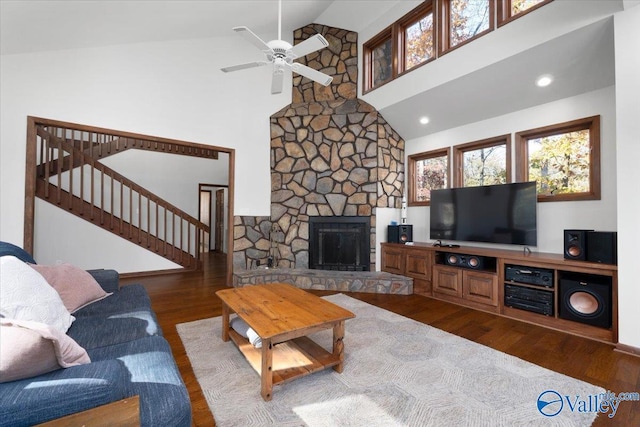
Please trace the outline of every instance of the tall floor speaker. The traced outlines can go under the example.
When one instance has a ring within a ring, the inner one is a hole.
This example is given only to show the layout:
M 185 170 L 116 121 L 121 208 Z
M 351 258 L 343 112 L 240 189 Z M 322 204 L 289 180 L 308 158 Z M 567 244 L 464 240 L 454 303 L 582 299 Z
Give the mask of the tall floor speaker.
M 405 243 L 413 241 L 412 230 L 412 225 L 403 224 L 401 225 L 389 225 L 387 232 L 387 241 L 391 243 Z
M 559 280 L 559 317 L 565 319 L 575 321 L 581 323 L 604 328 L 611 328 L 612 320 L 612 312 L 611 308 L 612 296 L 612 279 L 606 276 L 588 275 L 582 275 L 577 274 L 566 275 Z

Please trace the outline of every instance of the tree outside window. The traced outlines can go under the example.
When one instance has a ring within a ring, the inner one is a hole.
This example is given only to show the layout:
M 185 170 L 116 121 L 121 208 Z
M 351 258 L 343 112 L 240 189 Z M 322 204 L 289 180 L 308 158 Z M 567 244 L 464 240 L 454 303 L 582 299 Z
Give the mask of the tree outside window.
M 551 2 L 553 0 L 498 0 L 497 15 L 499 26 L 503 25 L 530 12 L 531 12 L 546 4 Z
M 543 2 L 547 2 L 547 0 L 511 0 L 511 16 L 514 16 L 527 10 Z
M 454 179 L 454 184 L 458 187 L 467 187 L 500 184 L 509 183 L 511 178 L 510 154 L 511 138 L 509 134 L 501 136 L 460 145 L 454 147 L 454 169 L 456 172 Z
M 537 181 L 538 201 L 557 200 L 591 200 L 600 198 L 599 150 L 599 115 L 588 118 L 532 130 L 517 133 L 518 179 L 522 181 Z
M 430 11 L 427 15 L 409 25 L 405 29 L 405 47 L 406 51 L 405 58 L 405 70 L 408 70 L 434 57 L 434 42 L 433 19 L 433 15 Z
M 408 202 L 409 206 L 430 205 L 431 190 L 449 188 L 449 149 L 443 149 L 434 151 L 416 154 L 409 156 L 408 160 L 409 176 L 409 186 L 408 184 L 409 198 Z
M 450 0 L 449 9 L 449 32 L 450 40 L 449 47 L 454 47 L 463 42 L 472 38 L 485 31 L 490 29 L 491 24 L 490 17 L 491 10 L 489 0 Z

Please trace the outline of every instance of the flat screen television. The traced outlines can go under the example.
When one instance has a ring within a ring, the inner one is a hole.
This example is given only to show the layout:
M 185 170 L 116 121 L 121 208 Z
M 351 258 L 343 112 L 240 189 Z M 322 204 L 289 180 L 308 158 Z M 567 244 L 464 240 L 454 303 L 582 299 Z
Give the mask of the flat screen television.
M 431 192 L 430 217 L 430 238 L 434 240 L 445 240 L 493 243 L 532 246 L 537 246 L 537 198 L 535 182 L 527 182 L 496 185 L 435 190 Z

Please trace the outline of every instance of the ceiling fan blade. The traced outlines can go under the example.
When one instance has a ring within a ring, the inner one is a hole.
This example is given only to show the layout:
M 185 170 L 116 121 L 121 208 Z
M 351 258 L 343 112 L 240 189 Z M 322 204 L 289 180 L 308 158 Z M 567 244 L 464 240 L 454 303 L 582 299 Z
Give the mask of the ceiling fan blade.
M 269 64 L 269 62 L 263 61 L 256 61 L 258 62 L 253 62 L 227 67 L 221 68 L 221 71 L 225 72 L 231 72 L 245 69 L 258 67 L 263 66 Z
M 272 49 L 259 37 L 254 33 L 246 26 L 233 27 L 233 30 L 236 32 L 259 49 L 268 52 L 272 52 Z
M 318 83 L 324 86 L 328 86 L 332 81 L 333 77 L 318 71 L 302 64 L 296 63 L 292 63 L 291 67 L 293 71 Z
M 271 93 L 272 94 L 278 94 L 282 92 L 283 87 L 284 73 L 282 68 L 274 68 L 274 71 L 272 76 Z
M 308 54 L 316 51 L 326 47 L 330 44 L 328 42 L 321 34 L 317 34 L 292 47 L 289 51 L 293 59 L 305 56 Z

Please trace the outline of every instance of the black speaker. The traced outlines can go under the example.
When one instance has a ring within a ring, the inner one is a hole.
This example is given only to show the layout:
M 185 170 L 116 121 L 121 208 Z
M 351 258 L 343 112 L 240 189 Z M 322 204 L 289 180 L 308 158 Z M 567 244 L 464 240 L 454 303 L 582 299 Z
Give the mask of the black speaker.
M 587 233 L 592 230 L 581 230 L 574 229 L 570 230 L 564 230 L 564 259 L 581 260 L 587 260 Z
M 412 225 L 402 224 L 404 225 L 389 225 L 387 232 L 388 232 L 387 241 L 391 243 L 405 243 L 413 241 L 412 230 Z
M 452 253 L 445 253 L 445 264 L 455 266 L 466 268 L 475 269 L 482 269 L 485 263 L 484 261 L 484 257 L 480 256 Z
M 565 319 L 603 328 L 611 328 L 612 320 L 611 302 L 612 298 L 612 282 L 611 278 L 606 276 L 584 275 L 577 274 L 560 279 L 559 284 L 559 317 Z
M 608 264 L 617 264 L 617 232 L 588 231 L 587 236 L 587 261 Z

